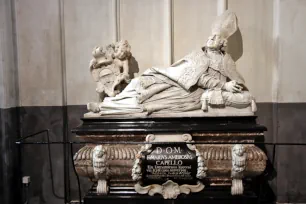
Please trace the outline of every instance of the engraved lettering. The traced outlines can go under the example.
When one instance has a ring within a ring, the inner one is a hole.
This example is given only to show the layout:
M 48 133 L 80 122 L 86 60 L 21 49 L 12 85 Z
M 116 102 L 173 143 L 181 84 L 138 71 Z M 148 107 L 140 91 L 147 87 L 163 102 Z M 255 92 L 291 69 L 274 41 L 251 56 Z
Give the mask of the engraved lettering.
M 172 148 L 171 147 L 167 147 L 166 149 L 166 153 L 169 154 L 173 153 L 172 152 Z
M 185 143 L 180 145 L 160 145 L 156 146 L 152 152 L 146 156 L 146 160 L 145 164 L 146 164 L 145 170 L 144 179 L 149 180 L 154 180 L 159 181 L 166 180 L 170 179 L 176 181 L 189 182 L 193 182 L 195 178 L 197 167 L 197 162 L 195 152 L 191 150 L 189 150 Z
M 156 149 L 156 153 L 159 154 L 163 153 L 162 152 L 162 148 L 161 147 L 157 147 Z
M 174 153 L 181 153 L 181 151 L 180 147 L 174 147 Z

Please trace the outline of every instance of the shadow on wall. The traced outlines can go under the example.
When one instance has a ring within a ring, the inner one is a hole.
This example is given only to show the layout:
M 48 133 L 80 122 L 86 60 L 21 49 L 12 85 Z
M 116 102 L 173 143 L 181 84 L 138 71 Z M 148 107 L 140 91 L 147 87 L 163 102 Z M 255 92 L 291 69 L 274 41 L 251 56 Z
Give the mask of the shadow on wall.
M 235 62 L 243 55 L 243 42 L 241 33 L 239 27 L 236 32 L 228 38 L 228 46 L 227 51 Z
M 132 56 L 129 61 L 129 74 L 131 79 L 137 76 L 134 75 L 137 73 L 139 73 L 139 65 L 137 61 L 134 57 L 135 56 Z

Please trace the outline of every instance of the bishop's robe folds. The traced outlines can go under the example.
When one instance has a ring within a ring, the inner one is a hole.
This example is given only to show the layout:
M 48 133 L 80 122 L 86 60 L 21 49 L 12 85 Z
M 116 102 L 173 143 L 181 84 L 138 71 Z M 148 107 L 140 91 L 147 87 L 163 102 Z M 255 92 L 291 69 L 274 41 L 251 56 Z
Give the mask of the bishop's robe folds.
M 230 104 L 227 100 L 233 98 L 233 93 L 227 92 L 222 89 L 227 79 L 234 80 L 243 83 L 243 79 L 236 70 L 228 55 L 225 55 L 221 61 L 216 62 L 210 59 L 206 54 L 205 50 L 200 50 L 191 53 L 167 68 L 151 68 L 144 72 L 142 76 L 134 79 L 131 82 L 121 93 L 114 97 L 108 97 L 100 104 L 101 115 L 112 114 L 121 114 L 147 112 L 148 114 L 159 111 L 178 112 L 197 110 L 201 109 L 201 96 L 205 92 L 211 104 L 225 105 Z M 245 99 L 244 92 L 237 97 Z M 246 105 L 249 105 L 250 101 L 249 96 L 246 101 Z M 228 75 L 232 77 L 231 79 Z

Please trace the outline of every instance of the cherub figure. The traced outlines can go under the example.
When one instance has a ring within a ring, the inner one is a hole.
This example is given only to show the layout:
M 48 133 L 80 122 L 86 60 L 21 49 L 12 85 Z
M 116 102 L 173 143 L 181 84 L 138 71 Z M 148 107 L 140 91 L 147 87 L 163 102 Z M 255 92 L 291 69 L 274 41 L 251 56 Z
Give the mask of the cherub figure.
M 235 178 L 242 178 L 243 176 L 243 171 L 245 170 L 246 162 L 246 156 L 245 147 L 242 145 L 236 144 L 238 145 L 234 145 L 232 152 L 232 177 Z
M 239 195 L 243 194 L 244 189 L 242 180 L 244 176 L 244 172 L 246 167 L 246 151 L 244 146 L 240 144 L 237 144 L 233 146 L 232 151 L 232 172 L 231 170 L 232 184 L 231 191 L 232 195 Z
M 105 96 L 106 95 L 112 97 L 116 96 L 125 86 L 126 84 L 130 82 L 129 71 L 129 60 L 132 56 L 131 51 L 130 53 L 131 48 L 129 44 L 125 39 L 120 41 L 109 45 L 104 49 L 101 47 L 95 47 L 92 53 L 93 58 L 90 62 L 90 71 L 95 82 L 97 82 L 97 86 L 96 91 L 99 95 L 99 102 L 102 102 Z M 95 112 L 99 112 L 99 103 L 93 102 L 86 105 L 89 111 Z
M 122 71 L 116 79 L 113 85 L 113 89 L 115 90 L 116 86 L 117 86 L 122 82 L 130 83 L 129 70 L 129 59 L 130 59 L 132 55 L 130 51 L 131 50 L 131 46 L 129 44 L 127 40 L 121 40 L 115 44 L 114 63 L 116 67 L 120 69 Z
M 100 194 L 107 194 L 108 190 L 107 179 L 108 175 L 107 173 L 106 154 L 107 153 L 106 149 L 104 149 L 102 145 L 97 145 L 93 150 L 93 165 L 94 175 L 98 182 L 97 189 L 97 193 Z

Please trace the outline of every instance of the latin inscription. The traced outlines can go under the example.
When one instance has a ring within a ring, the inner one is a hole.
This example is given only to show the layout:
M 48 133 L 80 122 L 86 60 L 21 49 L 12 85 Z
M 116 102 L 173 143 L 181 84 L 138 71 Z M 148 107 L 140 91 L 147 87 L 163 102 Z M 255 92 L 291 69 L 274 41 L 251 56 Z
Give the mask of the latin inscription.
M 184 144 L 177 145 L 162 145 L 154 146 L 153 149 L 154 149 L 150 154 L 146 155 L 145 164 L 145 169 L 144 180 L 154 180 L 163 181 L 165 180 L 182 181 L 184 182 L 190 180 L 194 180 L 197 166 L 195 152 L 191 150 Z

